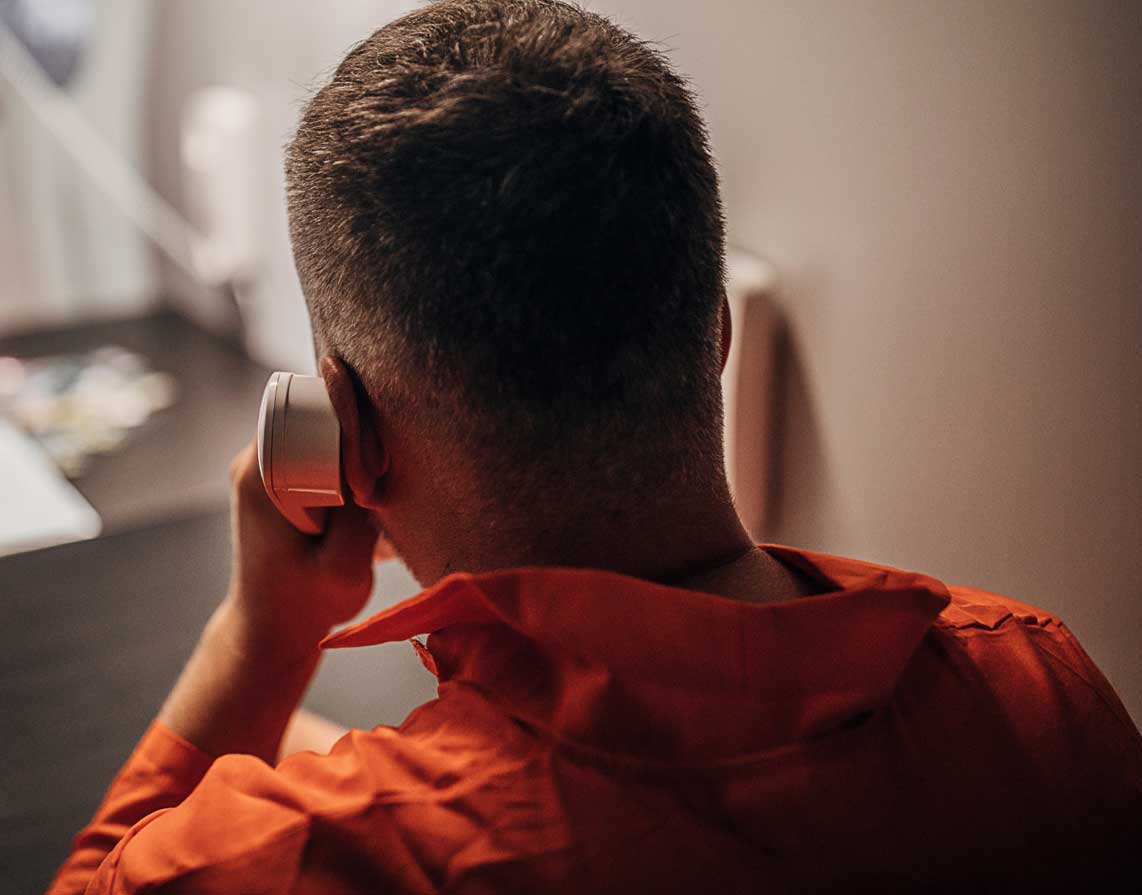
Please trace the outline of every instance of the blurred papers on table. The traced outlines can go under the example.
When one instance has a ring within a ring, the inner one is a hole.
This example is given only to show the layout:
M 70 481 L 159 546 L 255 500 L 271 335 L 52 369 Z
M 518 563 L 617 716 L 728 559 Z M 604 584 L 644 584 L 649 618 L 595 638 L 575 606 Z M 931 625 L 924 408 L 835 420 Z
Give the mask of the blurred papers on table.
M 0 490 L 4 494 L 0 504 L 0 556 L 95 537 L 102 530 L 100 517 L 75 488 L 66 480 L 52 460 L 36 442 L 0 415 Z

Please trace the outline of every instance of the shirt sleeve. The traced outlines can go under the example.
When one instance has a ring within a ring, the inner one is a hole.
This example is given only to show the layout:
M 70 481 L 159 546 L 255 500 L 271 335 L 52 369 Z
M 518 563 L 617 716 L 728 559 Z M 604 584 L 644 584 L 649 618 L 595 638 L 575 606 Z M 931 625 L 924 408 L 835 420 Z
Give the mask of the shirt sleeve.
M 116 781 L 92 824 L 77 837 L 75 848 L 48 895 L 85 892 L 89 895 L 132 895 L 143 892 L 170 895 L 284 895 L 303 891 L 433 891 L 433 885 L 393 808 L 413 802 L 428 788 L 420 767 L 384 744 L 372 744 L 373 761 L 364 764 L 356 730 L 342 738 L 326 756 L 305 751 L 288 757 L 275 768 L 251 754 L 228 754 L 212 759 L 157 723 L 148 733 Z M 385 739 L 390 745 L 398 738 L 394 732 Z
M 48 895 L 71 895 L 85 892 L 90 881 L 107 856 L 137 823 L 155 812 L 177 806 L 190 794 L 215 760 L 156 720 L 148 729 L 112 783 L 92 820 L 73 840 L 70 854 L 58 871 L 48 891 Z

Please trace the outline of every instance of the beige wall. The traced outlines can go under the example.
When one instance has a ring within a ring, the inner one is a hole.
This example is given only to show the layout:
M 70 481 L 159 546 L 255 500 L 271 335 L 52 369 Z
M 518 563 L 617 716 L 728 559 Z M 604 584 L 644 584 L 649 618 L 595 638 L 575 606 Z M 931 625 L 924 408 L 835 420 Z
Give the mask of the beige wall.
M 720 162 L 733 242 L 773 259 L 784 278 L 780 298 L 791 336 L 781 494 L 772 539 L 903 565 L 1029 600 L 1063 616 L 1142 722 L 1142 63 L 1142 5 L 1104 2 L 770 2 L 615 0 L 592 4 L 672 48 L 671 57 L 701 89 Z

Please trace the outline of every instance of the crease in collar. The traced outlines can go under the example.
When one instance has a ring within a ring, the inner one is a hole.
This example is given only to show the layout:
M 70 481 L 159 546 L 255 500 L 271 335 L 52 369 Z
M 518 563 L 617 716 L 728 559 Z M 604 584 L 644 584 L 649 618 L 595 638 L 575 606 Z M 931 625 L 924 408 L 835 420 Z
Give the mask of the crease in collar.
M 407 639 L 457 625 L 498 624 L 571 654 L 598 658 L 630 674 L 649 675 L 666 684 L 764 686 L 763 677 L 772 679 L 766 690 L 794 685 L 800 688 L 834 675 L 840 666 L 861 662 L 868 671 L 879 669 L 877 685 L 899 672 L 950 597 L 944 584 L 927 576 L 863 562 L 774 545 L 762 545 L 776 559 L 795 566 L 835 589 L 827 593 L 775 603 L 752 604 L 651 582 L 608 571 L 564 568 L 527 568 L 479 574 L 454 573 L 423 592 L 324 638 L 322 648 L 365 646 Z
M 943 584 L 930 577 L 846 559 L 767 545 L 771 555 L 819 579 L 833 591 L 778 603 L 751 604 L 596 570 L 541 568 L 448 576 L 430 589 L 323 640 L 328 648 L 371 645 L 433 634 L 419 652 L 441 681 L 472 685 L 511 715 L 576 742 L 616 752 L 670 759 L 738 755 L 827 734 L 889 700 L 906 665 L 951 596 Z

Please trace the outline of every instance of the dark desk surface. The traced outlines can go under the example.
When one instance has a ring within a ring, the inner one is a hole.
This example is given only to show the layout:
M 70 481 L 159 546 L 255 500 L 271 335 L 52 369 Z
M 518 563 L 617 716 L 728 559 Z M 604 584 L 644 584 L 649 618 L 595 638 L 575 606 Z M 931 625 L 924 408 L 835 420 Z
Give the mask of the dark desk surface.
M 164 317 L 130 324 L 109 324 L 94 336 L 96 343 L 113 342 L 151 356 L 157 368 L 173 372 L 183 385 L 181 404 L 143 429 L 123 452 L 101 458 L 77 484 L 106 519 L 108 534 L 97 539 L 0 559 L 0 769 L 0 892 L 10 895 L 40 892 L 67 851 L 69 841 L 95 809 L 107 784 L 159 707 L 226 586 L 230 560 L 226 471 L 231 454 L 247 439 L 266 372 L 178 320 Z M 309 707 L 351 727 L 398 723 L 412 707 L 434 696 L 435 684 L 406 643 L 329 653 L 305 701 Z M 369 613 L 415 591 L 416 586 L 397 564 L 382 565 Z M 89 348 L 93 333 L 53 333 L 41 353 Z M 0 352 L 14 351 L 13 340 L 0 341 Z
M 106 537 L 4 558 L 0 563 L 0 593 L 4 621 L 0 635 L 0 715 L 4 718 L 0 783 L 0 890 L 7 895 L 40 891 L 67 850 L 69 840 L 92 814 L 112 777 L 158 709 L 227 584 L 230 550 L 226 513 L 209 513 L 165 522 Z M 348 725 L 362 727 L 399 723 L 412 707 L 435 696 L 435 681 L 421 666 L 409 645 L 402 643 L 366 649 L 330 651 L 305 701 L 310 708 Z M 417 589 L 396 563 L 379 567 L 376 593 L 366 612 L 374 612 Z
M 176 314 L 165 312 L 137 319 L 89 324 L 0 339 L 0 355 L 30 357 L 86 351 L 111 343 L 143 355 L 155 370 L 169 373 L 177 380 L 178 398 L 174 406 L 157 414 L 131 434 L 126 444 L 112 454 L 95 457 L 88 470 L 74 483 L 102 516 L 105 532 L 111 533 L 183 513 L 226 506 L 228 462 L 254 434 L 261 394 L 270 371 L 253 362 L 236 346 L 213 337 Z

